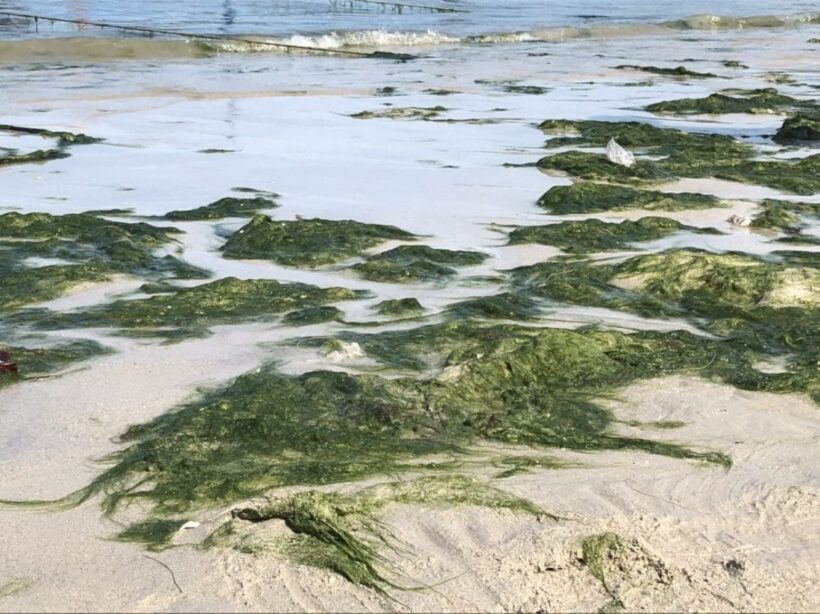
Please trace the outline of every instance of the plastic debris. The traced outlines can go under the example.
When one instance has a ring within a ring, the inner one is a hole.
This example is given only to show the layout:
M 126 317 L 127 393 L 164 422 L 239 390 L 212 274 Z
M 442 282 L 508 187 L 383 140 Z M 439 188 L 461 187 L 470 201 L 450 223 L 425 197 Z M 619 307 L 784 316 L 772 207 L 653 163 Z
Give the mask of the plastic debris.
M 365 353 L 359 344 L 355 342 L 347 343 L 341 341 L 336 348 L 326 354 L 328 359 L 334 362 L 342 362 L 348 360 L 353 360 L 361 358 L 365 356 Z
M 190 530 L 195 529 L 201 526 L 201 523 L 200 523 L 196 521 L 186 521 L 180 528 L 180 530 Z
M 633 154 L 622 147 L 614 139 L 610 139 L 606 148 L 606 156 L 609 161 L 622 166 L 631 167 L 635 165 L 635 158 Z
M 8 351 L 0 350 L 0 373 L 16 373 L 18 369 L 17 370 L 17 365 L 12 358 L 10 353 Z
M 728 222 L 734 226 L 743 227 L 747 227 L 751 225 L 751 219 L 735 214 L 726 219 Z

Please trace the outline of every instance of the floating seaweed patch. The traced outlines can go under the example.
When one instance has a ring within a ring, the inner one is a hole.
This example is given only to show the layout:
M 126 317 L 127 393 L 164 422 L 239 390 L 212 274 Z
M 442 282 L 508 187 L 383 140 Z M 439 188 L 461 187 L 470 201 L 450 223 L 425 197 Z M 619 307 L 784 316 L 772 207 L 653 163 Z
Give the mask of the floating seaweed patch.
M 804 101 L 778 93 L 776 89 L 770 88 L 751 90 L 744 92 L 740 95 L 733 96 L 721 93 L 712 94 L 704 98 L 691 98 L 660 102 L 648 105 L 645 110 L 655 113 L 680 114 L 721 114 L 740 113 L 757 114 L 784 113 L 805 107 L 813 107 L 817 104 L 812 101 Z
M 629 70 L 645 72 L 653 74 L 678 78 L 696 78 L 700 79 L 709 78 L 716 78 L 717 75 L 710 73 L 706 73 L 693 71 L 683 66 L 672 68 L 651 66 L 629 65 L 619 65 L 614 68 L 620 70 Z
M 557 246 L 566 252 L 579 253 L 622 249 L 638 242 L 656 240 L 677 232 L 685 231 L 706 234 L 722 234 L 713 228 L 700 228 L 684 225 L 674 220 L 660 217 L 645 217 L 638 220 L 626 220 L 619 223 L 612 223 L 594 219 L 562 222 L 548 225 L 520 227 L 511 232 L 509 236 L 509 244 L 517 244 L 534 243 Z
M 316 266 L 334 263 L 358 255 L 363 251 L 374 247 L 387 240 L 412 240 L 416 236 L 394 226 L 370 224 L 349 220 L 302 219 L 291 221 L 277 221 L 263 215 L 257 215 L 246 225 L 231 236 L 221 250 L 226 257 L 241 259 L 267 259 L 289 266 Z
M 344 318 L 344 313 L 336 307 L 325 305 L 308 307 L 287 313 L 282 319 L 282 323 L 289 326 L 303 326 L 334 321 L 340 321 Z
M 772 139 L 779 144 L 790 144 L 813 143 L 820 141 L 820 111 L 816 111 L 812 113 L 799 113 L 786 119 Z
M 398 317 L 403 316 L 414 316 L 422 314 L 425 310 L 419 301 L 414 298 L 406 298 L 402 299 L 391 299 L 382 301 L 372 308 L 381 315 Z
M 261 210 L 273 209 L 280 206 L 276 200 L 276 196 L 259 196 L 251 198 L 245 198 L 225 197 L 204 206 L 188 210 L 175 210 L 164 215 L 168 220 L 177 221 L 215 220 L 231 217 L 252 217 Z
M 503 86 L 503 91 L 507 93 L 518 94 L 542 95 L 550 91 L 550 88 L 539 86 L 515 84 L 508 84 Z
M 444 281 L 458 274 L 454 267 L 474 266 L 482 263 L 488 256 L 480 252 L 437 249 L 422 245 L 402 245 L 387 251 L 370 256 L 364 262 L 351 267 L 367 280 L 392 283 L 415 283 L 425 281 Z
M 393 107 L 377 111 L 362 111 L 349 116 L 356 119 L 375 119 L 379 118 L 394 119 L 414 119 L 427 120 L 439 117 L 443 113 L 449 109 L 439 105 L 431 107 Z
M 538 206 L 553 214 L 574 214 L 637 209 L 655 211 L 675 211 L 710 208 L 725 206 L 719 199 L 711 195 L 695 193 L 674 193 L 640 189 L 624 186 L 584 182 L 563 186 L 555 186 L 545 193 L 537 202 Z
M 541 306 L 529 296 L 513 293 L 503 293 L 497 295 L 477 297 L 454 303 L 447 307 L 446 314 L 453 317 L 462 318 L 475 318 L 523 321 L 534 319 L 540 316 L 542 312 Z
M 807 224 L 805 218 L 820 218 L 820 203 L 795 202 L 771 199 L 766 199 L 760 203 L 762 211 L 756 214 L 750 225 L 754 227 L 776 229 L 786 231 L 796 231 Z
M 76 340 L 41 348 L 7 347 L 3 350 L 15 364 L 15 370 L 0 371 L 0 389 L 11 384 L 56 373 L 69 365 L 107 354 L 110 350 L 98 343 L 90 340 Z
M 146 299 L 120 300 L 85 310 L 56 314 L 38 321 L 38 327 L 52 329 L 78 327 L 115 327 L 153 331 L 159 336 L 173 336 L 181 330 L 202 330 L 214 325 L 246 321 L 271 319 L 277 314 L 316 307 L 329 303 L 364 298 L 370 294 L 336 287 L 322 288 L 302 283 L 281 283 L 274 280 L 241 280 L 230 277 L 188 288 L 177 288 L 174 293 L 159 294 Z M 309 317 L 303 310 L 300 316 Z
M 16 153 L 10 153 L 6 155 L 0 156 L 0 167 L 15 164 L 45 161 L 67 157 L 69 154 L 65 151 L 70 145 L 97 143 L 101 140 L 82 134 L 11 125 L 0 124 L 0 132 L 8 132 L 13 134 L 32 135 L 38 136 L 56 141 L 56 146 L 48 149 L 41 149 L 22 154 Z

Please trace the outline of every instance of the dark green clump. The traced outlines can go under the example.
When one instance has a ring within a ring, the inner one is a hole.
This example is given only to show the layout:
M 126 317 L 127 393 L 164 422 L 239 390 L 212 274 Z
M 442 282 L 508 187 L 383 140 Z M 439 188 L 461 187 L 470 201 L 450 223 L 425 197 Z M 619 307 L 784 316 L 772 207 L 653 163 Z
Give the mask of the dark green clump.
M 754 90 L 743 96 L 733 96 L 717 93 L 704 98 L 693 99 L 693 98 L 659 102 L 647 106 L 645 110 L 655 113 L 686 114 L 719 114 L 742 113 L 756 114 L 765 113 L 781 113 L 802 107 L 807 103 L 783 94 L 779 94 L 776 89 L 770 88 Z
M 553 214 L 572 214 L 639 209 L 657 211 L 674 211 L 718 207 L 722 206 L 721 201 L 714 196 L 695 193 L 671 193 L 639 189 L 623 186 L 592 183 L 576 183 L 566 186 L 555 186 L 545 193 L 537 202 L 538 206 Z
M 374 310 L 381 315 L 392 316 L 416 316 L 426 311 L 416 298 L 406 298 L 404 299 L 392 299 L 383 301 L 374 306 Z
M 412 234 L 393 226 L 361 223 L 351 220 L 300 219 L 292 221 L 276 221 L 267 216 L 257 215 L 245 226 L 231 236 L 222 249 L 225 257 L 243 259 L 268 259 L 289 266 L 316 266 L 334 263 L 357 255 L 390 239 L 406 240 L 416 238 Z
M 41 348 L 9 347 L 0 346 L 0 348 L 8 351 L 17 365 L 18 373 L 0 373 L 0 388 L 21 381 L 31 378 L 36 378 L 57 372 L 69 365 L 108 353 L 108 349 L 96 342 L 88 340 L 79 340 Z
M 723 66 L 729 68 L 748 69 L 749 67 L 739 61 L 735 60 L 725 60 L 721 62 Z
M 117 535 L 117 540 L 125 542 L 133 542 L 141 544 L 146 547 L 149 551 L 156 552 L 170 548 L 172 540 L 185 522 L 184 520 L 152 519 L 131 525 Z
M 776 229 L 791 232 L 795 232 L 805 225 L 804 217 L 820 218 L 820 204 L 816 203 L 794 202 L 770 199 L 766 199 L 759 204 L 764 209 L 754 217 L 751 225 L 755 227 Z
M 426 281 L 444 281 L 458 274 L 454 267 L 472 266 L 480 264 L 489 256 L 480 252 L 437 249 L 422 245 L 402 245 L 388 251 L 369 256 L 364 263 L 356 265 L 352 268 L 368 280 L 393 283 L 414 283 Z
M 67 157 L 69 154 L 65 151 L 70 145 L 95 143 L 101 140 L 86 135 L 60 131 L 54 131 L 43 129 L 19 126 L 0 124 L 0 131 L 18 134 L 34 135 L 56 140 L 56 147 L 48 149 L 42 149 L 22 154 L 12 152 L 0 157 L 0 167 L 8 165 L 35 162 L 40 162 Z
M 503 293 L 498 295 L 478 297 L 455 303 L 447 307 L 446 313 L 459 319 L 464 318 L 474 318 L 524 321 L 534 319 L 541 315 L 541 309 L 538 303 L 531 298 L 524 295 L 513 293 Z
M 302 326 L 328 322 L 333 321 L 342 321 L 344 313 L 336 307 L 330 306 L 314 306 L 287 313 L 282 319 L 282 323 L 289 326 Z
M 811 143 L 820 141 L 820 113 L 816 112 L 814 113 L 799 113 L 786 119 L 781 127 L 774 136 L 773 140 L 780 144 L 792 144 Z
M 654 74 L 679 78 L 714 78 L 718 76 L 714 74 L 692 71 L 683 66 L 672 68 L 650 66 L 628 65 L 618 65 L 614 69 L 623 70 L 634 70 Z
M 696 134 L 634 122 L 616 122 L 549 120 L 540 125 L 541 130 L 549 134 L 568 133 L 572 135 L 549 139 L 547 147 L 571 146 L 586 147 L 604 147 L 611 137 L 623 146 L 653 156 L 663 156 L 659 159 L 639 158 L 634 166 L 627 167 L 610 162 L 605 156 L 584 151 L 567 151 L 540 159 L 536 165 L 541 169 L 562 171 L 585 180 L 632 184 L 657 183 L 683 177 L 713 177 L 726 180 L 757 184 L 801 194 L 812 194 L 820 190 L 820 154 L 796 160 L 756 160 L 754 147 L 728 136 L 713 134 Z
M 156 251 L 172 242 L 179 231 L 174 228 L 162 228 L 143 223 L 127 223 L 107 220 L 90 214 L 71 214 L 58 216 L 42 213 L 23 214 L 12 212 L 0 216 L 0 310 L 15 308 L 24 304 L 56 298 L 69 288 L 83 282 L 104 280 L 114 273 L 155 276 L 168 276 L 187 279 L 207 277 L 207 272 L 187 264 L 172 255 L 158 255 Z M 55 259 L 62 262 L 36 267 L 27 264 L 29 258 Z
M 712 234 L 720 234 L 714 229 L 704 229 L 688 226 L 667 218 L 657 217 L 645 217 L 635 221 L 628 220 L 617 223 L 610 223 L 595 219 L 576 220 L 541 226 L 520 227 L 509 234 L 509 244 L 536 243 L 557 246 L 568 253 L 579 253 L 623 249 L 634 243 L 659 239 L 676 232 L 685 231 Z
M 441 373 L 434 379 L 392 378 L 321 371 L 290 377 L 266 368 L 241 376 L 234 383 L 141 426 L 132 427 L 122 438 L 126 446 L 109 458 L 113 465 L 71 501 L 102 493 L 109 512 L 121 503 L 137 499 L 149 502 L 160 514 L 180 513 L 194 507 L 240 501 L 279 486 L 336 483 L 419 468 L 418 459 L 429 454 L 455 452 L 476 441 L 489 440 L 512 444 L 560 447 L 583 450 L 632 449 L 728 465 L 728 459 L 720 453 L 693 451 L 678 445 L 615 435 L 608 430 L 612 417 L 591 399 L 634 380 L 702 366 L 714 342 L 686 333 L 621 333 L 592 330 L 571 331 L 510 326 L 485 327 L 469 321 L 361 336 L 363 344 L 379 358 L 392 362 L 403 355 L 430 362 Z
M 214 325 L 234 323 L 242 321 L 271 319 L 276 314 L 335 302 L 361 298 L 368 293 L 339 288 L 320 288 L 311 285 L 295 283 L 281 283 L 274 280 L 241 280 L 234 278 L 226 278 L 189 288 L 179 288 L 174 293 L 157 295 L 146 299 L 120 300 L 84 311 L 55 314 L 39 323 L 40 327 L 51 328 L 76 327 L 117 327 L 154 330 L 161 334 L 171 335 L 179 329 L 200 330 Z
M 231 217 L 253 217 L 258 211 L 275 208 L 279 206 L 274 198 L 258 196 L 253 198 L 244 198 L 226 197 L 204 206 L 189 210 L 174 210 L 165 215 L 168 220 L 179 221 L 213 220 Z
M 42 162 L 56 159 L 65 158 L 68 154 L 58 149 L 50 149 L 48 150 L 37 150 L 23 154 L 9 154 L 0 156 L 0 166 L 7 166 L 15 164 L 19 164 L 37 162 Z
M 502 87 L 503 91 L 507 93 L 536 95 L 542 95 L 548 92 L 549 88 L 539 86 L 527 85 L 509 84 Z
M 436 118 L 448 110 L 445 107 L 438 105 L 431 107 L 393 107 L 378 111 L 364 111 L 350 115 L 350 117 L 358 119 L 372 119 L 377 118 L 400 119 L 414 119 L 427 120 Z

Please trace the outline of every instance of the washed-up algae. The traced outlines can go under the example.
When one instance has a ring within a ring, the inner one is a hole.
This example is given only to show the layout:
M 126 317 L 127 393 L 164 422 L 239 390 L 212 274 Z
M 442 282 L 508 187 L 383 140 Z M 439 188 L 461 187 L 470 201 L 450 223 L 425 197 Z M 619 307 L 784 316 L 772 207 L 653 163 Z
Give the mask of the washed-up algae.
M 391 299 L 382 301 L 373 307 L 376 312 L 381 315 L 397 317 L 404 316 L 414 316 L 422 314 L 425 310 L 419 301 L 414 298 L 406 298 L 404 299 Z
M 180 330 L 202 330 L 214 325 L 269 319 L 278 314 L 340 301 L 364 298 L 369 293 L 336 287 L 323 288 L 301 283 L 281 283 L 275 280 L 241 280 L 230 277 L 192 287 L 176 289 L 173 293 L 155 295 L 146 299 L 120 300 L 84 310 L 54 314 L 37 322 L 38 327 L 52 329 L 79 327 L 113 327 L 154 330 L 159 336 L 173 335 Z
M 507 93 L 518 94 L 538 95 L 542 95 L 550 91 L 549 88 L 538 86 L 514 84 L 509 84 L 502 87 L 503 91 Z
M 700 228 L 684 225 L 672 219 L 657 217 L 645 217 L 638 220 L 626 220 L 619 223 L 612 223 L 594 219 L 562 222 L 548 225 L 517 228 L 509 234 L 509 245 L 530 243 L 554 245 L 569 253 L 582 253 L 624 249 L 637 242 L 656 240 L 677 232 L 687 231 L 703 234 L 721 234 L 717 230 L 710 228 Z
M 495 295 L 478 297 L 457 302 L 448 306 L 445 312 L 448 316 L 459 318 L 478 318 L 525 321 L 537 318 L 542 312 L 540 305 L 531 298 L 525 295 L 513 293 L 502 293 Z
M 90 214 L 71 214 L 58 216 L 42 213 L 23 214 L 12 212 L 0 216 L 0 311 L 31 303 L 55 298 L 79 283 L 106 280 L 114 273 L 191 279 L 207 277 L 207 272 L 188 264 L 172 255 L 159 255 L 156 250 L 173 242 L 179 231 L 174 228 L 162 228 L 142 223 L 126 223 L 106 220 Z M 27 264 L 28 258 L 57 259 L 58 263 L 38 267 Z
M 232 217 L 252 217 L 262 210 L 272 209 L 280 206 L 274 197 L 257 196 L 252 198 L 225 197 L 204 206 L 188 210 L 174 210 L 164 216 L 171 221 L 193 221 L 222 219 Z
M 70 154 L 65 151 L 70 145 L 95 143 L 101 140 L 82 134 L 11 125 L 0 124 L 0 132 L 10 132 L 16 134 L 34 135 L 56 140 L 56 147 L 45 149 L 41 149 L 22 154 L 12 153 L 0 157 L 0 167 L 15 164 L 47 161 L 66 157 Z
M 334 321 L 340 321 L 344 318 L 344 313 L 336 307 L 324 305 L 322 306 L 314 306 L 290 312 L 284 315 L 282 319 L 282 324 L 289 326 L 303 326 Z
M 765 199 L 759 205 L 764 209 L 755 215 L 750 224 L 754 227 L 776 229 L 786 231 L 795 231 L 806 225 L 806 218 L 820 218 L 820 203 L 795 202 L 772 199 Z
M 555 259 L 529 267 L 522 267 L 512 272 L 512 284 L 518 291 L 558 302 L 630 311 L 644 316 L 684 318 L 715 336 L 715 351 L 724 353 L 733 368 L 722 369 L 722 360 L 716 360 L 713 370 L 716 375 L 741 388 L 757 390 L 805 392 L 820 401 L 820 379 L 817 368 L 820 352 L 815 340 L 820 332 L 820 271 L 797 261 L 775 262 L 740 253 L 714 254 L 700 250 L 686 249 L 634 257 L 617 264 L 598 264 L 583 260 Z M 753 357 L 791 357 L 785 373 L 767 374 L 749 368 Z
M 813 113 L 799 113 L 786 119 L 773 138 L 776 143 L 783 144 L 796 144 L 815 143 L 820 141 L 820 110 L 817 110 Z
M 458 251 L 432 248 L 424 245 L 402 245 L 387 251 L 370 256 L 364 262 L 351 267 L 359 274 L 367 280 L 392 283 L 414 283 L 426 281 L 445 281 L 458 273 L 455 267 L 475 266 L 485 261 L 488 256 L 484 253 L 472 251 Z
M 661 560 L 653 556 L 636 540 L 627 540 L 612 532 L 588 536 L 581 544 L 582 560 L 590 572 L 600 583 L 612 601 L 603 607 L 601 611 L 621 610 L 630 604 L 625 603 L 627 594 L 634 589 L 642 590 L 672 586 L 674 578 L 671 572 Z
M 430 107 L 393 107 L 377 111 L 362 111 L 349 116 L 356 119 L 373 119 L 377 118 L 398 119 L 414 119 L 427 120 L 439 117 L 443 113 L 449 110 L 441 105 Z
M 735 113 L 762 114 L 783 113 L 793 111 L 802 107 L 814 107 L 817 103 L 800 100 L 780 93 L 774 88 L 765 88 L 746 92 L 742 95 L 734 96 L 721 93 L 712 94 L 704 98 L 690 98 L 658 102 L 647 106 L 646 110 L 653 113 L 666 114 L 726 114 Z
M 545 193 L 537 202 L 538 206 L 553 214 L 575 214 L 638 209 L 656 211 L 674 211 L 711 208 L 724 206 L 719 199 L 714 196 L 696 193 L 672 193 L 640 189 L 624 186 L 584 182 L 563 186 L 555 186 Z
M 358 255 L 365 250 L 375 247 L 387 240 L 411 240 L 416 237 L 410 233 L 393 226 L 363 223 L 350 220 L 301 219 L 290 221 L 276 221 L 265 215 L 257 215 L 246 225 L 231 236 L 222 248 L 223 253 L 227 258 L 246 259 L 266 259 L 290 266 L 316 266 L 334 263 Z
M 55 373 L 72 364 L 81 362 L 108 353 L 108 349 L 96 342 L 89 340 L 78 340 L 40 348 L 31 348 L 12 346 L 0 346 L 0 348 L 9 352 L 17 365 L 18 371 L 14 373 L 0 373 L 0 388 L 32 378 L 36 378 Z
M 645 72 L 665 76 L 669 76 L 679 78 L 714 78 L 718 76 L 711 73 L 705 73 L 693 71 L 683 66 L 679 66 L 674 68 L 659 67 L 653 66 L 627 65 L 618 65 L 614 69 L 623 70 L 631 70 Z
M 712 177 L 733 181 L 756 184 L 801 194 L 813 194 L 820 190 L 820 153 L 795 160 L 761 160 L 753 158 L 756 150 L 750 145 L 726 135 L 689 133 L 636 122 L 619 122 L 548 120 L 539 126 L 547 134 L 570 134 L 551 138 L 545 146 L 549 148 L 569 146 L 586 147 L 604 147 L 610 138 L 615 138 L 620 145 L 653 158 L 638 157 L 636 165 L 628 167 L 611 162 L 603 155 L 585 151 L 566 151 L 540 159 L 536 164 L 540 169 L 564 172 L 584 180 L 632 184 L 648 184 L 664 182 L 683 177 Z

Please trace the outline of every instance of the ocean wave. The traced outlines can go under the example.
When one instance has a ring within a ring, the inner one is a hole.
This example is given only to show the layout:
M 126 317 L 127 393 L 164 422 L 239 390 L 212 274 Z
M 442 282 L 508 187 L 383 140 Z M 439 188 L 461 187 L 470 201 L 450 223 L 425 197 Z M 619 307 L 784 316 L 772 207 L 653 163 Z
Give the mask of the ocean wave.
M 0 64 L 77 61 L 98 61 L 122 59 L 165 59 L 203 57 L 224 53 L 295 52 L 317 50 L 337 51 L 354 50 L 362 52 L 460 45 L 496 45 L 537 42 L 553 43 L 584 38 L 621 38 L 662 34 L 668 31 L 794 27 L 810 24 L 820 24 L 820 14 L 802 14 L 787 17 L 769 16 L 738 17 L 713 15 L 698 15 L 684 19 L 653 24 L 634 23 L 586 26 L 549 27 L 530 31 L 488 33 L 461 37 L 430 30 L 421 32 L 403 31 L 367 30 L 294 35 L 289 37 L 269 37 L 257 35 L 231 38 L 214 36 L 194 37 L 187 39 L 124 37 L 120 38 L 85 36 L 0 40 Z

